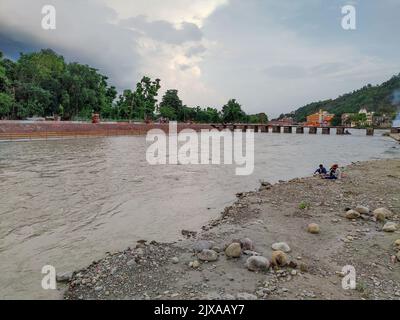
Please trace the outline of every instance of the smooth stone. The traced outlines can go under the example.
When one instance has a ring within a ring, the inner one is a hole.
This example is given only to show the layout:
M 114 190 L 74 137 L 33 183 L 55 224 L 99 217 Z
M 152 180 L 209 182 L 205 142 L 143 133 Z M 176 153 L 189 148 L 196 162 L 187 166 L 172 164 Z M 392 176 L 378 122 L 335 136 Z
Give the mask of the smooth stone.
M 358 205 L 354 210 L 360 213 L 361 214 L 367 214 L 371 211 L 370 210 L 368 207 L 360 205 Z
M 382 221 L 393 216 L 393 213 L 389 210 L 385 208 L 379 208 L 373 211 L 374 218 L 375 217 L 378 221 Z M 379 220 L 378 218 L 379 216 Z
M 67 282 L 71 280 L 73 275 L 73 272 L 64 272 L 66 273 L 61 273 L 56 275 L 56 281 L 59 282 Z
M 171 257 L 171 262 L 174 264 L 178 264 L 179 262 L 179 258 L 175 257 L 173 257 L 172 259 Z
M 204 261 L 215 261 L 218 259 L 218 255 L 215 251 L 207 249 L 204 249 L 197 255 L 199 259 L 199 260 Z
M 211 249 L 212 247 L 212 243 L 210 241 L 204 240 L 199 240 L 193 244 L 193 250 L 197 253 L 198 253 L 206 249 Z
M 348 219 L 356 219 L 360 217 L 361 216 L 359 212 L 354 210 L 350 210 L 346 212 L 345 217 Z
M 226 257 L 227 256 L 232 258 L 236 258 L 240 257 L 241 253 L 241 245 L 238 243 L 231 243 L 225 250 Z
M 254 251 L 255 247 L 254 248 L 254 244 L 252 240 L 248 238 L 244 238 L 240 240 L 240 243 L 243 250 L 247 250 Z
M 382 230 L 386 232 L 395 232 L 397 229 L 397 224 L 393 222 L 387 222 L 383 227 L 383 229 Z
M 288 259 L 286 254 L 282 251 L 274 251 L 272 252 L 271 263 L 275 266 L 284 266 L 288 264 Z
M 268 259 L 264 257 L 260 256 L 252 256 L 247 259 L 246 264 L 247 269 L 251 271 L 265 271 L 269 269 L 270 265 L 270 263 Z
M 271 246 L 274 251 L 282 251 L 286 253 L 288 253 L 292 250 L 286 242 L 279 242 L 272 244 L 272 246 Z
M 317 234 L 320 233 L 320 229 L 319 225 L 315 223 L 310 223 L 312 224 L 309 224 L 307 229 L 309 233 L 313 234 Z

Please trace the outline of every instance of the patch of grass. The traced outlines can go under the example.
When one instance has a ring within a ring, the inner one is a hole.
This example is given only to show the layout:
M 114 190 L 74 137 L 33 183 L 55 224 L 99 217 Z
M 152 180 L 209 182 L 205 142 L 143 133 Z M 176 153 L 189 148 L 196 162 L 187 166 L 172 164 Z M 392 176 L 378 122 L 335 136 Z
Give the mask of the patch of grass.
M 308 209 L 310 208 L 310 204 L 308 202 L 302 201 L 299 205 L 299 209 L 304 210 Z
M 365 283 L 364 283 L 360 281 L 358 281 L 356 285 L 356 290 L 361 293 L 365 293 L 367 287 L 366 287 Z

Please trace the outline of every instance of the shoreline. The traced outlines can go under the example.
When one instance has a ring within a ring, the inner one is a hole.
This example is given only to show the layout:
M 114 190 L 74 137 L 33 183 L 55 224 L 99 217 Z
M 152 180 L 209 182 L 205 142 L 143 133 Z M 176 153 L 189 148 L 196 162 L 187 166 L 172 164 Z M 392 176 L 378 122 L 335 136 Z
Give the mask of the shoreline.
M 343 217 L 347 210 L 361 205 L 373 210 L 382 207 L 389 209 L 393 214 L 384 221 L 400 224 L 400 159 L 386 160 L 376 160 L 354 163 L 344 168 L 345 177 L 341 180 L 331 181 L 312 177 L 298 178 L 272 185 L 264 183 L 258 191 L 238 193 L 236 202 L 224 209 L 219 218 L 212 220 L 198 232 L 187 231 L 182 234 L 187 237 L 172 243 L 163 243 L 140 241 L 125 250 L 111 253 L 81 270 L 61 276 L 58 280 L 67 282 L 64 299 L 277 299 L 400 299 L 400 262 L 396 261 L 396 250 L 393 246 L 394 241 L 400 238 L 400 225 L 394 233 L 382 232 L 383 222 L 377 222 L 370 212 L 352 220 Z M 288 264 L 252 272 L 245 265 L 248 258 L 253 255 L 260 255 L 273 262 L 272 243 L 285 242 L 291 249 L 285 255 Z M 344 265 L 354 265 L 357 273 L 357 290 L 343 290 L 341 284 L 341 270 Z M 242 247 L 237 258 L 228 257 L 224 251 L 225 247 L 240 240 L 242 238 Z M 308 223 L 317 223 L 321 230 L 319 234 L 311 234 L 306 231 Z M 206 249 L 201 254 L 194 252 Z

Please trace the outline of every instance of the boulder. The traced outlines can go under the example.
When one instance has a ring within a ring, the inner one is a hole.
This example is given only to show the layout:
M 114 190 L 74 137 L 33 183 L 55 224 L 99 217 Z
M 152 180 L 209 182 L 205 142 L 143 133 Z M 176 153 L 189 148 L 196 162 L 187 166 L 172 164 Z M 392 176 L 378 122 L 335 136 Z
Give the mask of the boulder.
M 373 211 L 373 213 L 374 217 L 379 221 L 382 221 L 387 218 L 391 218 L 393 215 L 393 213 L 389 210 L 385 208 L 379 208 Z M 381 220 L 378 219 L 378 216 L 381 219 Z
M 274 251 L 282 251 L 286 253 L 288 253 L 292 250 L 286 242 L 279 242 L 272 244 L 272 246 L 271 246 Z
M 226 257 L 227 256 L 232 258 L 236 258 L 240 257 L 241 253 L 241 246 L 239 243 L 233 242 L 235 243 L 231 243 L 225 250 Z
M 197 255 L 199 260 L 204 261 L 215 261 L 218 259 L 218 255 L 215 251 L 207 249 L 204 249 Z
M 354 210 L 361 214 L 369 214 L 370 210 L 368 207 L 360 205 L 358 205 Z
M 272 254 L 271 261 L 272 265 L 277 266 L 284 266 L 288 264 L 288 259 L 286 254 L 282 251 L 273 251 Z
M 243 250 L 247 250 L 254 251 L 254 244 L 252 240 L 248 238 L 244 238 L 240 240 L 240 243 Z
M 398 239 L 394 242 L 394 246 L 398 249 L 400 249 L 400 239 Z
M 56 275 L 56 281 L 59 282 L 67 282 L 71 280 L 73 276 L 73 272 L 64 272 L 66 273 L 61 273 Z
M 315 223 L 312 223 L 308 225 L 307 231 L 312 234 L 316 234 L 320 233 L 320 229 L 319 225 Z
M 345 213 L 345 217 L 348 219 L 356 219 L 360 217 L 361 215 L 358 211 L 352 210 L 350 210 Z
M 247 259 L 246 264 L 247 269 L 251 271 L 265 271 L 269 269 L 270 265 L 270 263 L 268 259 L 264 257 L 260 256 L 252 256 Z
M 387 222 L 383 227 L 383 229 L 382 230 L 386 232 L 395 232 L 397 229 L 397 224 L 393 222 Z
M 211 249 L 213 245 L 210 241 L 204 240 L 198 240 L 200 241 L 196 241 L 193 245 L 193 248 L 194 252 L 198 253 L 204 250 L 205 249 Z

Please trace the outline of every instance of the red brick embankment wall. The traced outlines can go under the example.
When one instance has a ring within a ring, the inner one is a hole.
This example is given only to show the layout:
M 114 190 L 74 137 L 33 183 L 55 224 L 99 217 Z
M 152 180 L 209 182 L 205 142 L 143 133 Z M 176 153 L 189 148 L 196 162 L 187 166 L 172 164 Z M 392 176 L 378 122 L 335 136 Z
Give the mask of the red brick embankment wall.
M 0 121 L 0 140 L 36 139 L 57 138 L 79 136 L 83 137 L 96 136 L 138 135 L 146 134 L 150 129 L 160 129 L 167 133 L 169 130 L 169 124 L 163 124 L 127 123 L 100 123 L 96 124 L 88 123 L 66 122 L 35 122 L 13 121 Z M 201 124 L 183 124 L 178 124 L 178 132 L 184 129 L 192 129 L 198 131 L 202 129 L 212 129 L 211 125 Z

